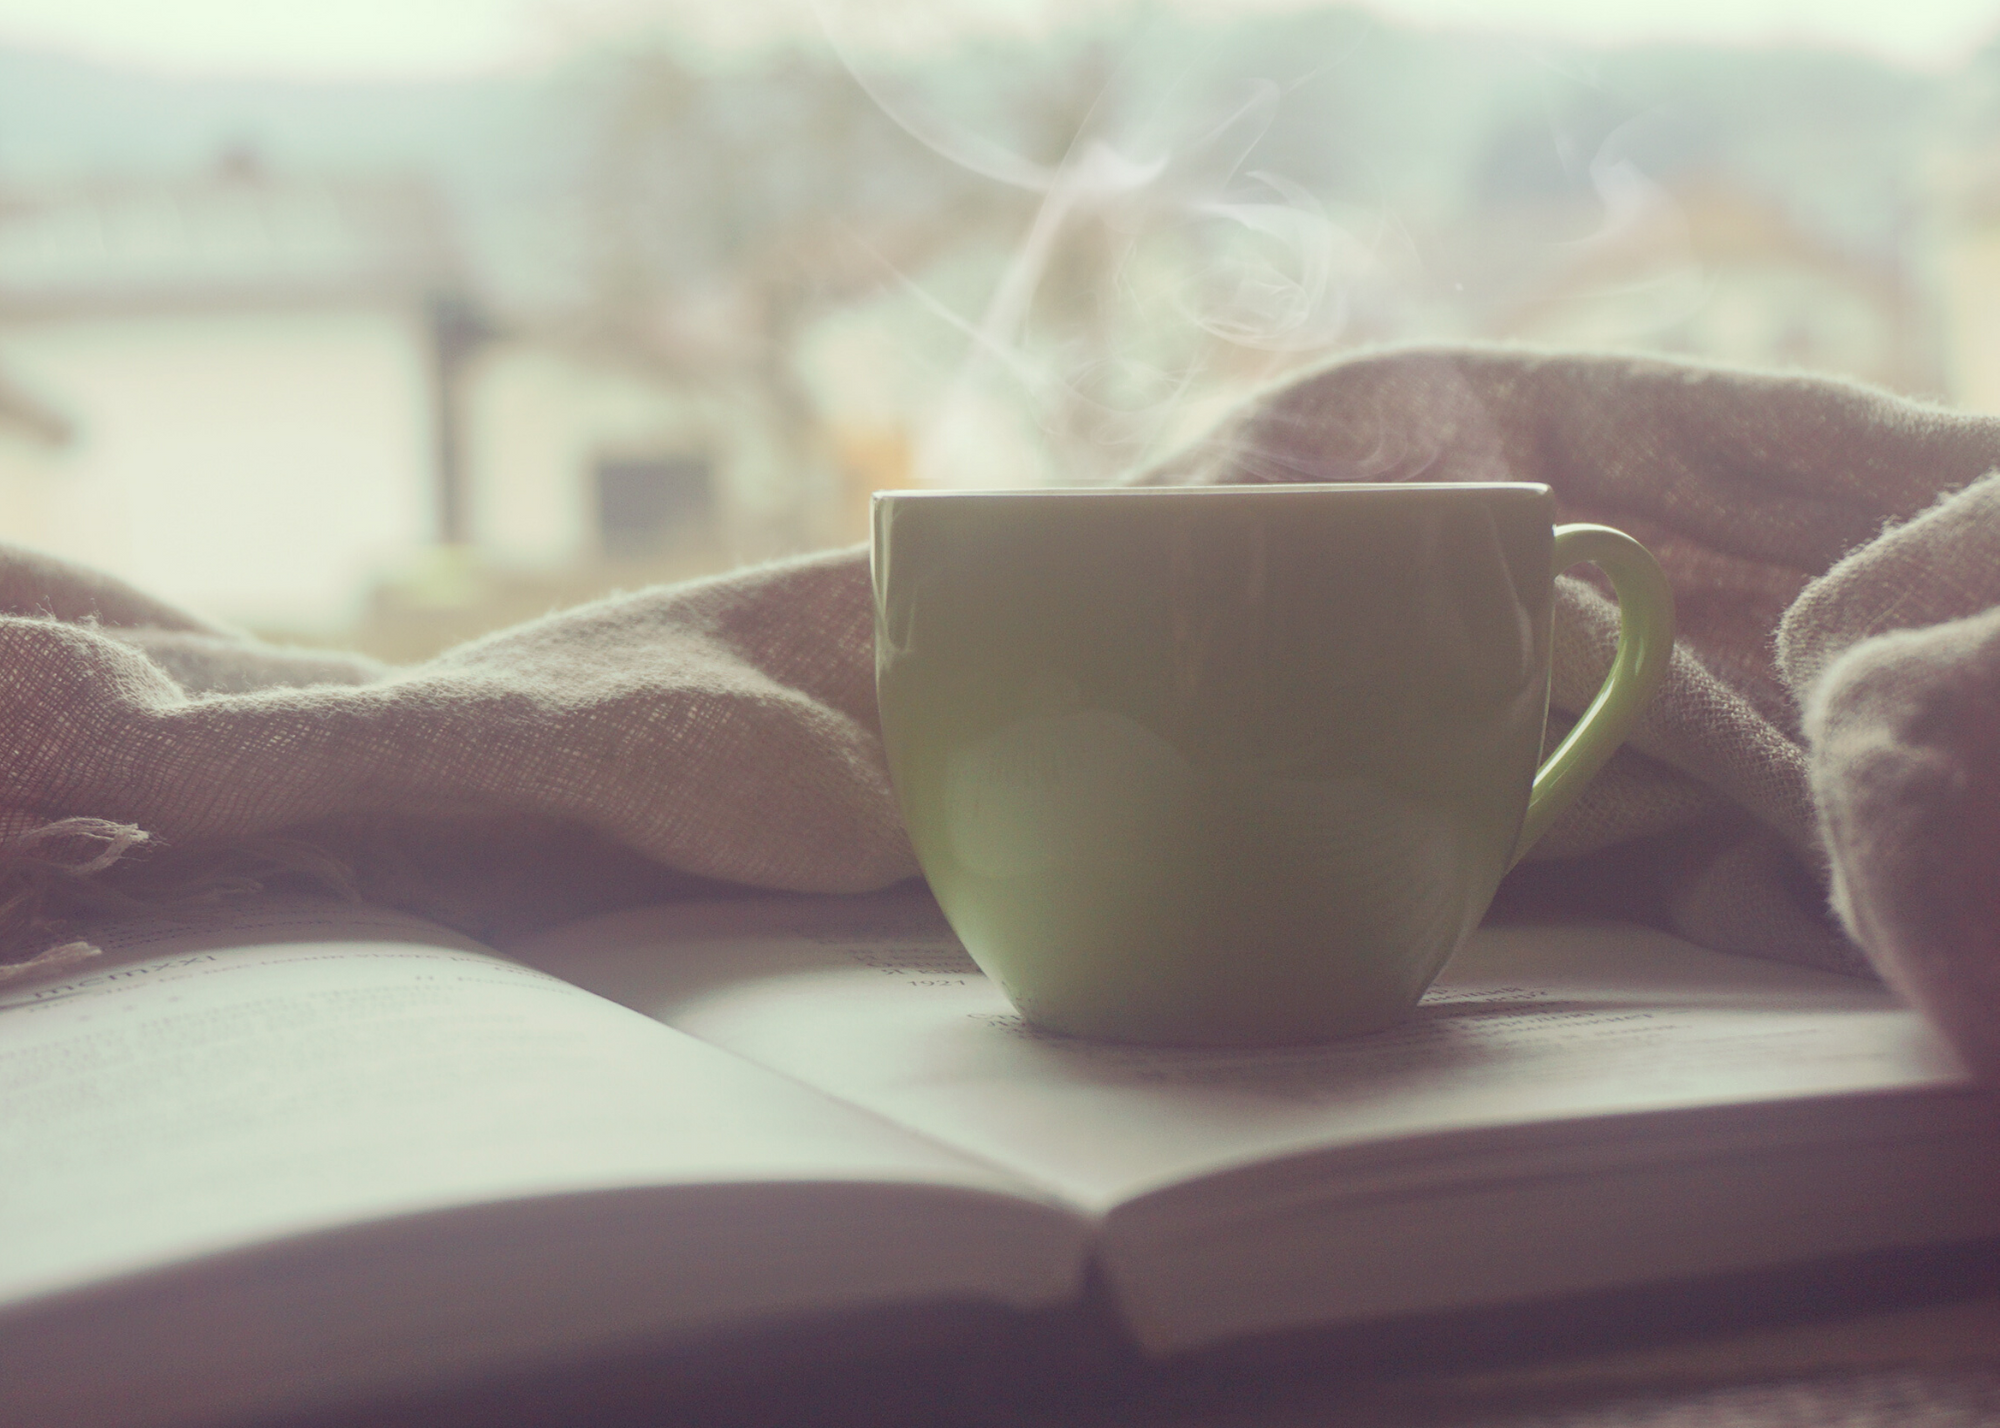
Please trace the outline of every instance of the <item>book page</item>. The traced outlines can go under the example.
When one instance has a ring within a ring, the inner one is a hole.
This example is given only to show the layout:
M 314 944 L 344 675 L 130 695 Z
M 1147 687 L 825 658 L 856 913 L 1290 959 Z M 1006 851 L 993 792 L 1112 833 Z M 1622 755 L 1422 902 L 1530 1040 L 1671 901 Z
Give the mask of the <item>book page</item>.
M 826 1181 L 896 1183 L 1014 1197 L 1014 1184 L 984 1167 L 419 920 L 316 902 L 154 920 L 99 935 L 105 954 L 0 995 L 0 1304 L 315 1230 L 460 1205 L 635 1186 Z M 1074 1263 L 1001 1272 L 1000 1297 L 1054 1297 L 1068 1289 Z
M 1619 926 L 1497 927 L 1479 931 L 1405 1024 L 1348 1042 L 1263 1051 L 1158 1050 L 1045 1035 L 1027 1027 L 964 953 L 925 897 L 902 894 L 860 899 L 805 899 L 652 909 L 595 920 L 524 945 L 522 955 L 610 998 L 1051 1187 L 1093 1214 L 1193 1177 L 1310 1150 L 1349 1149 L 1355 1161 L 1450 1133 L 1497 1129 L 1547 1161 L 1565 1125 L 1630 1112 L 1959 1086 L 1961 1073 L 1930 1029 L 1877 985 L 1837 975 L 1708 952 L 1654 930 Z M 1448 1165 L 1420 1165 L 1420 1179 L 1451 1173 Z

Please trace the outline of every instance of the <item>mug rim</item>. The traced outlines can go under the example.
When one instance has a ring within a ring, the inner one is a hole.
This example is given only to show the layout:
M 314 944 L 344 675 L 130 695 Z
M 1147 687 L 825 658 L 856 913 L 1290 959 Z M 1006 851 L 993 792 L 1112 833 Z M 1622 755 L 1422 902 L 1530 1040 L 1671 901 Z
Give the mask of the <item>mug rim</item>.
M 1067 486 L 963 489 L 943 488 L 884 489 L 870 493 L 873 504 L 887 500 L 1046 499 L 1177 497 L 1199 495 L 1213 498 L 1226 495 L 1267 497 L 1283 495 L 1422 493 L 1480 493 L 1534 497 L 1552 494 L 1552 488 L 1543 482 L 1515 481 L 1480 481 L 1476 482 L 1258 482 L 1230 484 L 1139 486 Z

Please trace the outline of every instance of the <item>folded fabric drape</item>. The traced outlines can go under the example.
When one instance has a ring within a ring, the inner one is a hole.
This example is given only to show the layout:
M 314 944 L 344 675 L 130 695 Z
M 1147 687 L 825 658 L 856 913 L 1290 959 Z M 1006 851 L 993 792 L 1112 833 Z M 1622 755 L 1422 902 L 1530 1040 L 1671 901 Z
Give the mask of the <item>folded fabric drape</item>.
M 1534 480 L 1554 487 L 1563 517 L 1623 527 L 1654 549 L 1674 584 L 1683 627 L 1671 677 L 1629 742 L 1513 876 L 1502 903 L 1625 912 L 1720 949 L 1886 975 L 1925 1007 L 1990 1074 L 2000 1075 L 2000 482 L 2000 419 L 1953 412 L 1837 380 L 1623 356 L 1423 347 L 1350 356 L 1255 397 L 1215 431 L 1140 480 L 1152 482 Z M 863 891 L 915 876 L 878 747 L 866 552 L 841 551 L 603 600 L 486 637 L 409 668 L 263 644 L 164 605 L 106 576 L 21 550 L 0 550 L 0 956 L 75 955 L 74 927 L 106 910 L 302 882 L 415 909 L 485 936 L 718 883 L 815 892 Z M 1615 638 L 1616 610 L 1584 577 L 1559 584 L 1551 724 L 1557 730 L 1595 693 Z
M 1866 959 L 1946 1028 L 1971 1062 L 2000 1079 L 2000 474 L 2000 418 L 1944 410 L 1838 380 L 1629 357 L 1433 347 L 1342 360 L 1263 396 L 1145 479 L 1169 482 L 1537 479 L 1555 488 L 1563 520 L 1596 520 L 1628 530 L 1654 549 L 1675 588 L 1681 635 L 1669 681 L 1619 754 L 1509 880 L 1533 901 L 1645 916 L 1710 947 L 1859 971 Z M 1558 593 L 1551 721 L 1558 727 L 1591 696 L 1609 659 L 1616 613 L 1590 584 L 1565 578 Z

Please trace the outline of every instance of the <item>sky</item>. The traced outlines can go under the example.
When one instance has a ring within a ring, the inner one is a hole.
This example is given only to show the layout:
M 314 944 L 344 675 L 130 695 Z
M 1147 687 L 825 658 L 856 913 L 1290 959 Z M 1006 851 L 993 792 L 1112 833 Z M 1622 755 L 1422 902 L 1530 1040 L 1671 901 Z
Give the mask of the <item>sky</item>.
M 1032 33 L 1079 12 L 1086 0 L 700 0 L 350 0 L 304 5 L 255 0 L 0 0 L 0 41 L 172 73 L 342 79 L 448 77 L 536 67 L 584 45 L 641 29 L 671 27 L 723 48 L 815 29 L 815 8 L 838 24 L 866 12 L 863 28 L 917 31 L 937 39 L 974 30 Z M 1866 51 L 1915 68 L 1948 69 L 2000 29 L 1999 0 L 1516 0 L 1365 0 L 1367 7 L 1396 20 L 1426 26 L 1515 32 L 1542 39 L 1613 45 L 1653 39 L 1741 45 L 1796 40 Z M 1192 10 L 1293 7 L 1307 0 L 1167 0 Z M 1105 9 L 1119 0 L 1088 0 Z

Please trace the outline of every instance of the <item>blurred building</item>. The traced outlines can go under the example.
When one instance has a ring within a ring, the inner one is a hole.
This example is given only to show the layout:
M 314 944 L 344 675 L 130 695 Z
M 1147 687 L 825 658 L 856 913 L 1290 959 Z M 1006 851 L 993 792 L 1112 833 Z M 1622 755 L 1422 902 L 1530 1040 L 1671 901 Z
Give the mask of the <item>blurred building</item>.
M 448 392 L 457 449 L 440 473 L 451 509 L 443 539 L 374 579 L 344 639 L 391 660 L 415 659 L 467 638 L 617 589 L 700 576 L 804 544 L 813 533 L 790 532 L 800 496 L 787 455 L 757 412 L 743 410 L 728 392 L 665 378 L 635 357 L 561 331 L 489 331 L 455 364 Z
M 73 440 L 73 431 L 68 421 L 0 371 L 0 521 L 9 538 L 49 529 L 55 516 L 48 506 L 62 489 L 63 455 Z
M 1906 393 L 1936 396 L 1945 382 L 1928 303 L 1907 269 L 1848 254 L 1797 225 L 1774 200 L 1734 185 L 1715 181 L 1636 189 L 1624 206 L 1613 203 L 1604 227 L 1585 239 L 1549 247 L 1533 288 L 1493 317 L 1490 335 L 1563 346 L 1636 347 L 1766 368 L 1789 368 L 1845 375 Z
M 0 200 L 0 537 L 109 569 L 161 595 L 257 628 L 311 638 L 359 637 L 393 655 L 415 655 L 462 635 L 615 585 L 703 572 L 772 547 L 767 532 L 799 493 L 781 486 L 782 458 L 723 391 L 692 388 L 622 355 L 544 332 L 496 329 L 468 298 L 443 208 L 429 186 L 399 179 L 279 177 L 241 153 L 194 179 L 84 182 Z
M 432 534 L 440 434 L 438 296 L 452 284 L 453 262 L 439 208 L 424 186 L 399 182 L 277 180 L 239 153 L 198 179 L 87 182 L 9 197 L 0 209 L 0 365 L 65 428 L 68 439 L 33 479 L 16 479 L 0 498 L 4 536 L 115 570 L 162 593 L 238 619 L 260 609 L 279 621 L 325 621 L 376 564 L 394 560 Z
M 1940 345 L 1950 396 L 1956 406 L 1983 413 L 2000 413 L 2000 138 L 1990 134 L 1940 158 L 1933 171 L 1935 213 L 1930 256 L 1940 318 Z

